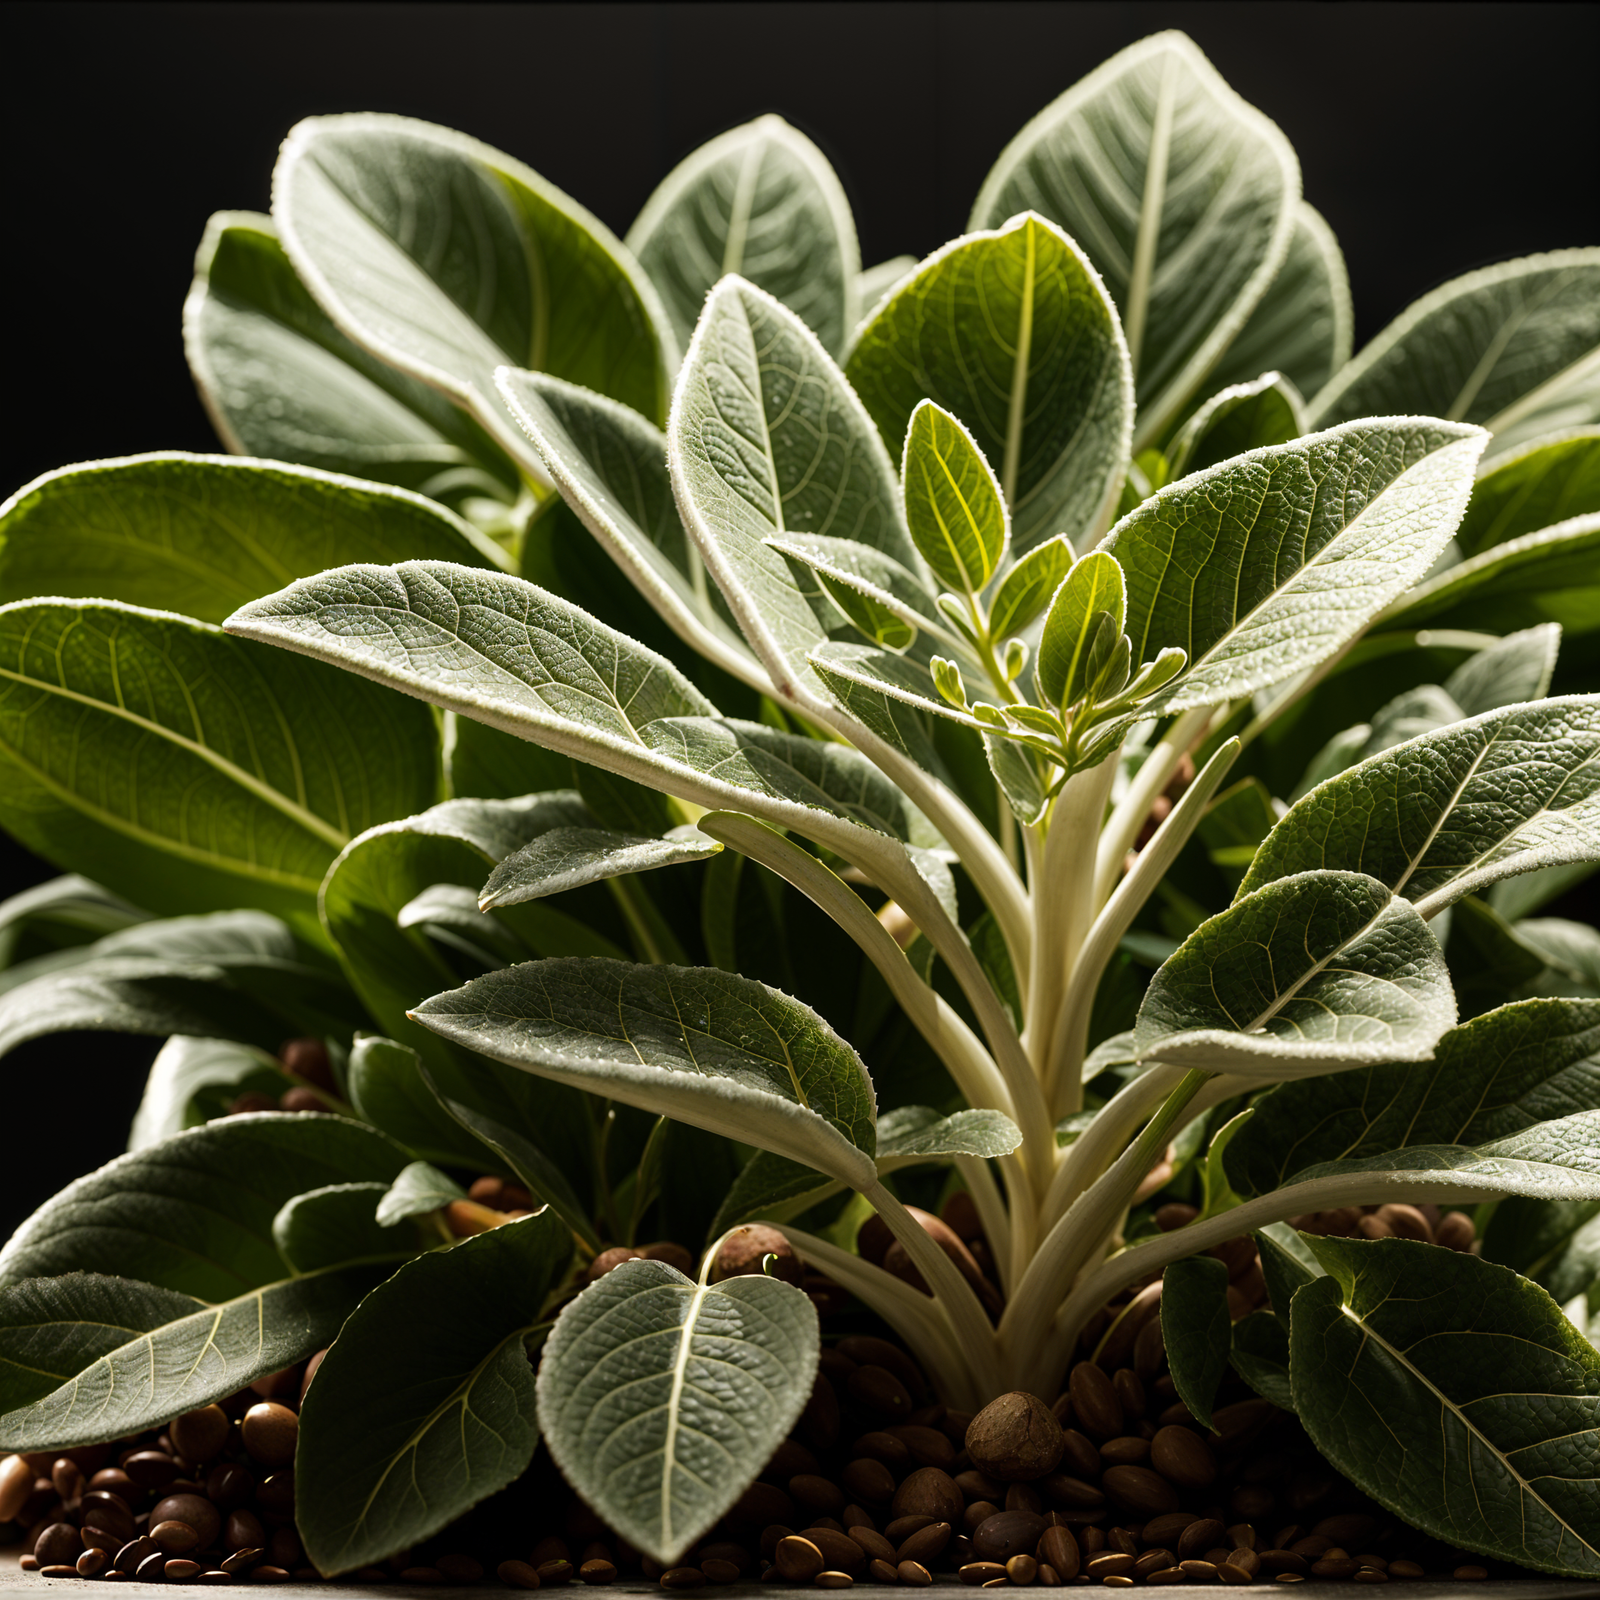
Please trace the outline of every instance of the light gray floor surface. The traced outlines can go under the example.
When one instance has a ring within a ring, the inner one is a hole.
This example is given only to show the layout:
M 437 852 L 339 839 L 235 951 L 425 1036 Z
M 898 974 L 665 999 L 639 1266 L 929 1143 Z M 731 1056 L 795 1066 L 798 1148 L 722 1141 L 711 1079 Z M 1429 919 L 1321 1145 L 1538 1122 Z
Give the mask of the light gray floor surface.
M 419 1586 L 415 1585 L 294 1584 L 185 1586 L 196 1594 L 277 1596 L 282 1600 L 334 1600 L 341 1595 L 375 1595 L 390 1600 L 483 1600 L 491 1592 L 511 1597 L 521 1593 L 496 1584 Z M 1384 1586 L 1385 1592 L 1415 1600 L 1455 1600 L 1472 1595 L 1495 1600 L 1600 1600 L 1600 1584 L 1571 1580 L 1552 1579 L 1473 1582 L 1450 1580 L 1413 1580 Z M 37 1600 L 46 1591 L 82 1594 L 86 1600 L 130 1600 L 147 1586 L 78 1579 L 46 1579 L 18 1570 L 16 1555 L 0 1550 L 0 1600 Z M 1299 1585 L 1257 1584 L 1250 1587 L 1263 1592 L 1292 1592 L 1298 1600 L 1350 1600 L 1371 1590 L 1347 1582 L 1321 1583 L 1312 1580 Z M 744 1583 L 695 1591 L 703 1600 L 738 1600 L 759 1595 L 768 1600 L 779 1594 L 793 1592 L 784 1586 Z M 898 1586 L 856 1584 L 848 1593 L 864 1600 L 884 1600 L 893 1594 L 903 1600 L 915 1592 Z M 1157 1591 L 1165 1596 L 1188 1597 L 1236 1592 L 1216 1584 L 1171 1585 Z M 659 1586 L 639 1580 L 620 1580 L 606 1588 L 612 1594 L 664 1596 Z M 1104 1592 L 1100 1586 L 1073 1585 L 1071 1593 Z M 939 1587 L 961 1588 L 953 1575 L 938 1579 Z M 581 1585 L 571 1585 L 572 1600 L 587 1592 Z

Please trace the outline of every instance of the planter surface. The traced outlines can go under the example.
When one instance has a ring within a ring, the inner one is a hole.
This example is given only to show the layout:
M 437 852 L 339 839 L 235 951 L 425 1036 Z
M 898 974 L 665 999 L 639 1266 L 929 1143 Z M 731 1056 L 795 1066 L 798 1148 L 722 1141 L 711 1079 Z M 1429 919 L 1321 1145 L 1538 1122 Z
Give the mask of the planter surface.
M 522 1592 L 491 1582 L 469 1585 L 414 1585 L 307 1584 L 291 1582 L 273 1585 L 178 1585 L 195 1594 L 245 1591 L 255 1594 L 276 1594 L 283 1600 L 328 1600 L 340 1594 L 361 1593 L 414 1600 L 425 1594 L 444 1600 L 482 1600 L 491 1593 L 513 1598 Z M 1600 1600 L 1600 1583 L 1553 1578 L 1538 1580 L 1501 1580 L 1470 1582 L 1448 1579 L 1411 1580 L 1391 1586 L 1395 1594 L 1419 1600 L 1453 1600 L 1479 1594 L 1503 1600 Z M 114 1595 L 132 1600 L 156 1587 L 80 1579 L 46 1579 L 19 1571 L 15 1553 L 0 1552 L 0 1600 L 27 1600 L 48 1590 L 92 1596 L 97 1600 Z M 1266 1594 L 1288 1588 L 1302 1600 L 1329 1600 L 1359 1592 L 1352 1583 L 1308 1581 L 1298 1585 L 1259 1584 L 1251 1587 Z M 802 1586 L 743 1584 L 705 1587 L 702 1597 L 725 1596 L 729 1600 L 807 1592 Z M 633 1596 L 666 1594 L 658 1584 L 640 1579 L 620 1579 L 600 1592 Z M 904 1587 L 862 1583 L 845 1592 L 874 1600 L 916 1593 Z M 1171 1585 L 1159 1592 L 1179 1598 L 1226 1592 L 1217 1584 Z M 936 1586 L 963 1589 L 953 1574 L 936 1578 Z M 565 1587 L 574 1598 L 593 1592 L 576 1583 Z M 1073 1592 L 1103 1592 L 1099 1586 L 1071 1585 Z M 1042 1597 L 1047 1591 L 1034 1585 Z

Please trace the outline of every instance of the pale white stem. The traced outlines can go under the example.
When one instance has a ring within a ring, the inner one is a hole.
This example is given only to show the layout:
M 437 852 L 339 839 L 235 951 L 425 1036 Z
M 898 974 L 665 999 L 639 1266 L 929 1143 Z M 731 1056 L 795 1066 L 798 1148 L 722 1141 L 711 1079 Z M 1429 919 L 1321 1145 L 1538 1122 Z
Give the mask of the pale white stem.
M 942 1307 L 967 1364 L 981 1388 L 991 1397 L 1000 1392 L 999 1349 L 996 1333 L 981 1302 L 956 1265 L 880 1181 L 861 1191 L 901 1244 Z
M 1118 768 L 1114 757 L 1069 778 L 1053 806 L 1039 861 L 1039 873 L 1032 897 L 1035 911 L 1034 967 L 1026 1036 L 1028 1053 L 1036 1063 L 1050 1059 L 1051 1032 L 1060 1009 L 1062 994 L 1095 911 L 1096 852 L 1107 799 Z M 1082 1101 L 1076 1093 L 1067 1095 L 1070 1110 Z
M 762 822 L 736 812 L 710 812 L 697 821 L 699 830 L 769 868 L 818 905 L 856 944 L 873 963 L 910 1020 L 937 1053 L 968 1102 L 975 1107 L 997 1109 L 1016 1120 L 1012 1094 L 990 1055 L 958 1014 L 918 976 L 897 943 L 856 893 L 827 866 Z
M 1096 863 L 1094 905 L 1104 905 L 1120 876 L 1125 859 L 1146 820 L 1155 799 L 1165 789 L 1190 747 L 1202 736 L 1218 708 L 1205 705 L 1180 714 L 1165 737 L 1151 751 L 1130 782 L 1128 789 L 1107 823 L 1100 840 Z
M 962 1396 L 961 1409 L 976 1409 L 993 1396 L 982 1396 L 940 1305 L 878 1266 L 804 1231 L 782 1223 L 773 1223 L 792 1245 L 800 1257 L 869 1305 L 899 1334 L 941 1395 Z
M 976 1209 L 1000 1277 L 1001 1287 L 1009 1293 L 1012 1277 L 1012 1225 L 998 1186 L 986 1159 L 974 1156 L 956 1157 L 954 1164 L 966 1183 Z
M 1192 833 L 1239 752 L 1239 740 L 1231 738 L 1216 751 L 1147 844 L 1093 922 L 1072 972 L 1054 1028 L 1044 1082 L 1056 1118 L 1066 1115 L 1081 1092 L 1070 1087 L 1079 1083 L 1095 993 L 1103 970 L 1125 932 Z
M 1086 1275 L 1060 1305 L 1046 1359 L 1057 1357 L 1064 1364 L 1083 1325 L 1110 1298 L 1131 1283 L 1165 1269 L 1171 1262 L 1206 1250 L 1223 1241 L 1297 1215 L 1380 1199 L 1404 1199 L 1413 1204 L 1472 1204 L 1499 1198 L 1503 1191 L 1471 1185 L 1444 1173 L 1366 1171 L 1340 1174 L 1305 1181 L 1246 1202 L 1225 1212 L 1125 1249 Z

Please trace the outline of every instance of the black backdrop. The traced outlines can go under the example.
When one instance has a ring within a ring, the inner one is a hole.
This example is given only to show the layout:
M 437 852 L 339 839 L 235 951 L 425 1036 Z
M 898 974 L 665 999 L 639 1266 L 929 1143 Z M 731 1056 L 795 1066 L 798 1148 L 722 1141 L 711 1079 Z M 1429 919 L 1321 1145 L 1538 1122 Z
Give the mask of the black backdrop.
M 1600 240 L 1600 7 L 1572 4 L 915 3 L 666 5 L 76 4 L 55 0 L 0 8 L 5 219 L 0 250 L 7 416 L 0 434 L 0 497 L 61 463 L 163 448 L 216 449 L 183 363 L 178 316 L 204 220 L 214 208 L 266 208 L 275 147 L 294 120 L 311 113 L 373 109 L 406 113 L 466 130 L 535 166 L 621 232 L 675 160 L 727 126 L 775 109 L 812 135 L 838 166 L 855 208 L 865 261 L 928 251 L 960 231 L 987 166 L 1025 118 L 1117 49 L 1163 27 L 1189 31 L 1232 85 L 1279 123 L 1299 152 L 1307 198 L 1325 213 L 1344 246 L 1354 286 L 1357 344 L 1441 279 L 1503 257 Z M 0 1236 L 55 1185 L 118 1151 L 152 1046 L 82 1035 L 27 1046 L 6 1061 L 0 1128 Z M 0 897 L 54 873 L 0 836 Z

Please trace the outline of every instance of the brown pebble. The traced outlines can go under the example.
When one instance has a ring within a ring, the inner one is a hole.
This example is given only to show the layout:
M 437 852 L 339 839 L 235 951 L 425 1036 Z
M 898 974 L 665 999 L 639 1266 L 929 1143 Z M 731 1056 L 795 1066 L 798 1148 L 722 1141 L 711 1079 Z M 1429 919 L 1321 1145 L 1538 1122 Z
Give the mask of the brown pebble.
M 213 1404 L 180 1415 L 169 1424 L 168 1433 L 175 1452 L 190 1463 L 207 1463 L 220 1454 L 227 1443 L 231 1427 L 230 1420 L 221 1406 Z
M 851 1587 L 854 1581 L 850 1574 L 840 1571 L 826 1570 L 819 1573 L 813 1581 L 814 1586 L 832 1589 L 839 1589 Z
M 1469 1251 L 1476 1238 L 1476 1230 L 1471 1218 L 1460 1212 L 1449 1212 L 1442 1217 L 1435 1231 L 1434 1239 L 1437 1244 L 1460 1252 Z
M 785 1235 L 775 1228 L 760 1224 L 751 1224 L 737 1230 L 722 1242 L 710 1275 L 711 1282 L 720 1282 L 730 1277 L 744 1275 L 770 1275 L 798 1287 L 804 1278 L 804 1268 Z M 764 1264 L 768 1256 L 776 1257 L 769 1270 Z
M 277 1468 L 289 1465 L 294 1457 L 298 1433 L 298 1416 L 288 1407 L 276 1401 L 263 1401 L 247 1409 L 241 1422 L 241 1439 L 250 1455 L 267 1468 Z
M 54 1565 L 73 1565 L 84 1547 L 79 1529 L 70 1522 L 61 1521 L 50 1524 L 39 1534 L 32 1552 L 41 1568 Z
M 540 1580 L 534 1567 L 528 1563 L 517 1560 L 508 1560 L 500 1563 L 495 1571 L 501 1582 L 509 1586 L 527 1589 L 536 1589 L 540 1587 Z
M 949 1475 L 940 1468 L 928 1466 L 911 1473 L 898 1487 L 891 1506 L 892 1516 L 927 1515 L 939 1521 L 954 1523 L 960 1518 L 965 1506 L 965 1500 Z
M 1040 1478 L 1054 1471 L 1061 1459 L 1064 1448 L 1063 1431 L 1051 1408 L 1038 1398 L 1025 1392 L 1015 1391 L 999 1397 L 977 1413 L 965 1434 L 965 1447 L 976 1469 L 1002 1482 L 1025 1481 Z

